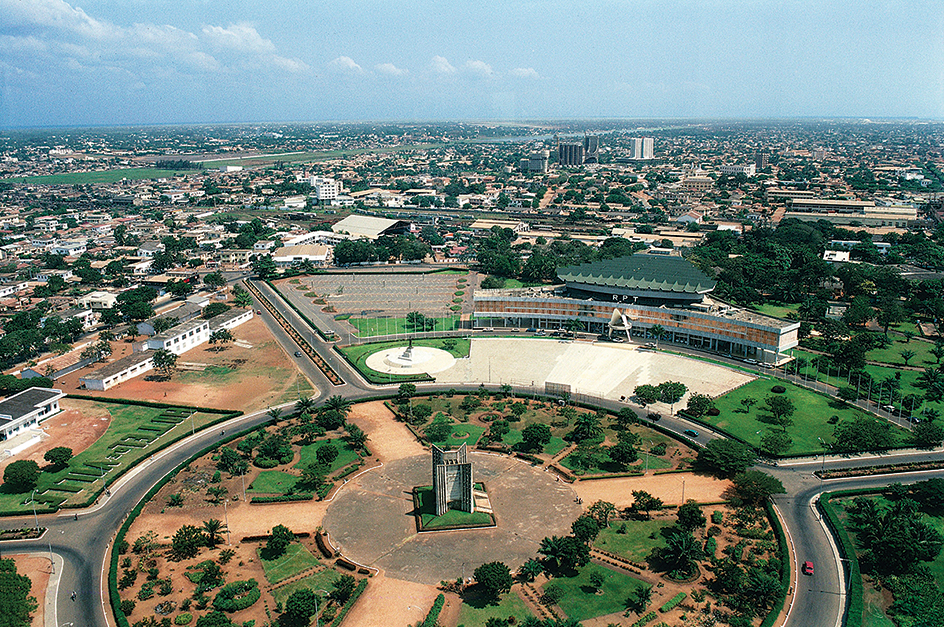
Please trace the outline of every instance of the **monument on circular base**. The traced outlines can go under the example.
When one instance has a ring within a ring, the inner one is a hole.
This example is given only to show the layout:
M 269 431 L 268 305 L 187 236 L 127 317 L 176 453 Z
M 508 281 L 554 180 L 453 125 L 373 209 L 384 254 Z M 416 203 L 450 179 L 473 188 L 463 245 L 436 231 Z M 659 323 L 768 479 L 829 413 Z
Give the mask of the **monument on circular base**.
M 417 374 L 424 373 L 431 374 L 445 370 L 453 366 L 456 358 L 446 350 L 423 346 L 413 346 L 411 339 L 407 347 L 399 347 L 379 351 L 368 356 L 365 365 L 375 371 L 388 374 Z

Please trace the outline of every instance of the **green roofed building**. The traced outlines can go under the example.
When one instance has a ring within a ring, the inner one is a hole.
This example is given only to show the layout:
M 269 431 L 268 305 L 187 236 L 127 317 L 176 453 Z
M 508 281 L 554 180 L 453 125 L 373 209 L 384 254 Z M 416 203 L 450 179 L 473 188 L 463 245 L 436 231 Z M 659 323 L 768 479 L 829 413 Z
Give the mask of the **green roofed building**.
M 627 301 L 645 305 L 686 305 L 699 302 L 714 289 L 716 283 L 683 257 L 645 254 L 628 256 L 558 269 L 558 277 L 565 283 L 568 295 L 579 298 L 603 298 L 608 301 L 622 302 Z
M 711 297 L 715 282 L 682 257 L 642 253 L 630 256 L 557 269 L 562 285 L 534 288 L 475 291 L 473 318 L 475 325 L 494 327 L 530 327 L 555 330 L 572 329 L 618 339 L 647 344 L 656 339 L 663 344 L 674 344 L 713 353 L 777 364 L 788 359 L 787 351 L 797 346 L 799 323 L 749 311 Z M 653 329 L 659 330 L 659 338 L 655 337 Z

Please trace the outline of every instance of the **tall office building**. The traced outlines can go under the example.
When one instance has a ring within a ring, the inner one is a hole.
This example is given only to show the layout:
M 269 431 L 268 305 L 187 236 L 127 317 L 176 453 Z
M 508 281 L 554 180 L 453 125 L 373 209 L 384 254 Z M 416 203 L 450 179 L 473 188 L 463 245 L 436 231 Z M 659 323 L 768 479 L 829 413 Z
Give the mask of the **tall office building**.
M 754 156 L 755 160 L 755 168 L 757 172 L 768 166 L 768 153 L 761 151 L 757 151 Z
M 586 135 L 584 139 L 584 163 L 589 164 L 595 164 L 599 163 L 599 150 L 600 146 L 599 137 L 597 136 Z
M 631 158 L 635 160 L 650 160 L 654 158 L 654 139 L 650 137 L 644 137 L 640 138 L 634 138 L 632 145 L 632 153 Z
M 560 166 L 571 166 L 582 165 L 584 162 L 584 143 L 560 143 L 558 146 L 558 162 Z

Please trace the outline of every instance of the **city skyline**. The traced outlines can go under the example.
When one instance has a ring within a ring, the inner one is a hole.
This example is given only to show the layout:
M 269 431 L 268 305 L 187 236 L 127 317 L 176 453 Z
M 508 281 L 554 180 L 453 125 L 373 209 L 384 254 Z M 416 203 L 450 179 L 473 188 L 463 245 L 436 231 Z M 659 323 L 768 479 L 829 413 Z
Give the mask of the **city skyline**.
M 51 126 L 384 120 L 484 120 L 610 118 L 944 117 L 944 44 L 937 35 L 944 29 L 944 18 L 932 3 L 698 2 L 598 2 L 576 7 L 563 3 L 489 3 L 444 11 L 432 3 L 370 2 L 220 6 L 200 1 L 177 3 L 41 0 L 28 3 L 0 0 L 0 128 Z

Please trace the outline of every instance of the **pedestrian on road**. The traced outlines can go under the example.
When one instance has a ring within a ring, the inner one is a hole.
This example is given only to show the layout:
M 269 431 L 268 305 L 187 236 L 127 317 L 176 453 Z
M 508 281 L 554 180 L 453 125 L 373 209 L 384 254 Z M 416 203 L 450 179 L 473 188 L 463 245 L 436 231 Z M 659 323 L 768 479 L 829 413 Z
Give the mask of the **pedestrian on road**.
M 75 590 L 73 590 L 71 594 L 71 600 L 75 602 L 76 598 L 77 595 Z

